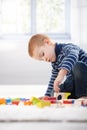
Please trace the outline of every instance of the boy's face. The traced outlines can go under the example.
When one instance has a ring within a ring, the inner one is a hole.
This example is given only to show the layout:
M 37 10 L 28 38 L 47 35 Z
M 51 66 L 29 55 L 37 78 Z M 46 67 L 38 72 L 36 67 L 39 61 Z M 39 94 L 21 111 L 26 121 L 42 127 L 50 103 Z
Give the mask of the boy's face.
M 33 58 L 37 59 L 38 60 L 42 60 L 48 62 L 55 62 L 56 60 L 55 48 L 55 44 L 53 44 L 49 41 L 47 42 L 45 42 L 43 46 L 39 47 L 35 47 L 35 48 L 33 52 Z

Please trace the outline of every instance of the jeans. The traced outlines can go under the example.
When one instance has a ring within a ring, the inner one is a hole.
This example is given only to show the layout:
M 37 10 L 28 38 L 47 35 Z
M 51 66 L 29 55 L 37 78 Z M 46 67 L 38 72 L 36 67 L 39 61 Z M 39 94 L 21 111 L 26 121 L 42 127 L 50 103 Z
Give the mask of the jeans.
M 60 92 L 69 92 L 72 94 L 68 97 L 71 98 L 75 98 L 75 99 L 79 98 L 83 96 L 87 96 L 87 65 L 85 63 L 81 62 L 77 62 L 74 66 L 72 71 L 72 75 L 66 79 L 64 83 L 60 85 Z

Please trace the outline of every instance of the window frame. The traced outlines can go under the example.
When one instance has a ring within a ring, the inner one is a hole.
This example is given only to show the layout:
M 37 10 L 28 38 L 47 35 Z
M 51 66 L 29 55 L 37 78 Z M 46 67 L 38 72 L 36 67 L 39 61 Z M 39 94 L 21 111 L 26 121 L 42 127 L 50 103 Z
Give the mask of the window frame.
M 30 0 L 31 6 L 31 11 L 30 9 L 31 13 L 31 20 L 30 25 L 31 23 L 30 27 L 31 25 L 31 29 L 30 33 L 17 34 L 13 33 L 15 34 L 2 34 L 1 31 L 0 31 L 0 39 L 21 39 L 19 38 L 25 39 L 32 35 L 36 34 L 37 33 L 36 30 L 36 0 Z M 44 33 L 46 34 L 53 38 L 54 39 L 59 39 L 64 40 L 64 39 L 68 40 L 71 39 L 71 31 L 70 27 L 71 21 L 70 22 L 71 18 L 70 16 L 71 10 L 71 0 L 65 0 L 65 33 Z M 0 25 L 0 30 L 1 30 L 1 23 Z

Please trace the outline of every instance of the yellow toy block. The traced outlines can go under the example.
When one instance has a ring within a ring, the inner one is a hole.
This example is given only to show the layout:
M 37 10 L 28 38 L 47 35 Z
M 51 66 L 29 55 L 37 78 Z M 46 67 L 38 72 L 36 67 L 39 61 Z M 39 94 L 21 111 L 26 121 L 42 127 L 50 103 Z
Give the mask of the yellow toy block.
M 65 99 L 69 99 L 67 98 L 72 94 L 68 92 L 60 92 L 58 93 L 54 93 L 54 97 L 55 97 L 59 100 Z
M 31 101 L 33 105 L 35 105 L 40 108 L 42 108 L 46 106 L 50 106 L 52 104 L 48 101 L 44 101 L 38 98 L 34 97 L 32 97 L 30 101 Z
M 50 106 L 52 104 L 50 102 L 46 101 L 41 101 L 37 103 L 36 106 L 40 108 L 47 107 L 45 106 Z
M 39 101 L 40 103 L 40 99 L 35 97 L 33 97 L 29 100 L 31 101 L 33 105 L 38 103 Z

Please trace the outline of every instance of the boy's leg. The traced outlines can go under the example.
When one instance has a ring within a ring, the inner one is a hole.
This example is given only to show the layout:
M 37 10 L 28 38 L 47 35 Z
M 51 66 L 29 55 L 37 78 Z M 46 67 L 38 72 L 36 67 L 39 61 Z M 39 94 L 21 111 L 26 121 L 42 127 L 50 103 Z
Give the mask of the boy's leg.
M 75 94 L 77 98 L 84 96 L 87 96 L 87 65 L 85 65 L 85 64 L 81 62 L 77 62 L 73 69 L 73 74 L 75 85 Z
M 70 76 L 66 79 L 64 83 L 59 86 L 60 88 L 60 92 L 70 92 L 72 94 L 68 97 L 71 98 L 76 98 L 75 94 L 75 90 L 74 86 L 76 86 L 74 84 L 73 75 Z

